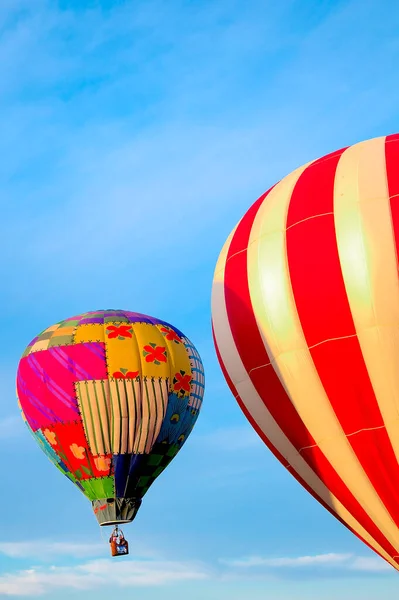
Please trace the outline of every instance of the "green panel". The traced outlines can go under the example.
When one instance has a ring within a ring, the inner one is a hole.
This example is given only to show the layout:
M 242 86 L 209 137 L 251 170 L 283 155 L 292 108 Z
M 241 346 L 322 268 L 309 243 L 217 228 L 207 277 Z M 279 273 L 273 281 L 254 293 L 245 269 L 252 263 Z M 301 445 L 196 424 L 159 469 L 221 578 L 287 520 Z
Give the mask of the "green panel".
M 152 455 L 150 454 L 147 459 L 147 465 L 155 466 L 159 465 L 162 461 L 164 457 L 163 455 L 157 454 Z
M 86 480 L 80 482 L 84 490 L 84 492 L 83 492 L 87 498 L 91 501 L 92 501 L 98 498 L 97 497 L 91 483 L 92 480 Z
M 104 323 L 130 323 L 130 322 L 129 318 L 122 315 L 115 316 L 117 315 L 108 316 L 104 315 Z
M 153 476 L 154 479 L 158 477 L 165 469 L 167 465 L 163 465 L 159 467 L 154 471 Z
M 74 320 L 61 322 L 59 328 L 62 328 L 67 327 L 67 328 L 78 325 L 80 321 L 80 319 L 76 319 Z
M 71 344 L 73 342 L 74 334 L 67 334 L 69 335 L 61 336 L 55 336 L 50 339 L 49 346 L 47 347 L 51 347 L 62 346 L 67 344 Z
M 53 335 L 54 331 L 47 331 L 39 336 L 38 335 L 37 341 L 41 340 L 39 341 L 50 339 Z
M 179 447 L 175 445 L 171 445 L 173 446 L 170 446 L 166 454 L 166 456 L 170 457 L 174 457 L 178 452 L 179 451 Z
M 152 477 L 149 476 L 142 476 L 141 478 L 140 476 L 138 483 L 138 487 L 142 487 L 147 486 Z
M 79 481 L 85 490 L 85 495 L 91 500 L 106 498 L 110 498 L 114 497 L 115 490 L 114 489 L 114 482 L 113 477 L 106 477 L 102 478 L 93 478 L 86 480 Z

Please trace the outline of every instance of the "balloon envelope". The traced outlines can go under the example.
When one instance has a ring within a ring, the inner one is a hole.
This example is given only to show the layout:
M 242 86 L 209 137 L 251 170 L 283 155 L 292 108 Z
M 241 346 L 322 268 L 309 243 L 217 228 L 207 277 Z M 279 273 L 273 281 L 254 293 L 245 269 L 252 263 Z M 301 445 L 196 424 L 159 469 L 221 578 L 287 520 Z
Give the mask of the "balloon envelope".
M 17 393 L 24 420 L 38 443 L 53 463 L 92 501 L 94 511 L 101 525 L 129 522 L 133 519 L 147 490 L 183 446 L 197 419 L 204 392 L 204 372 L 199 354 L 184 334 L 170 324 L 142 314 L 116 310 L 107 310 L 87 313 L 70 318 L 46 329 L 28 345 L 19 364 L 17 378 Z
M 399 134 L 374 139 L 340 150 L 296 170 L 259 198 L 248 211 L 227 240 L 216 267 L 212 298 L 212 311 L 215 344 L 226 379 L 248 419 L 269 448 L 302 485 L 338 519 L 393 566 L 399 568 L 399 290 L 398 264 L 399 242 Z

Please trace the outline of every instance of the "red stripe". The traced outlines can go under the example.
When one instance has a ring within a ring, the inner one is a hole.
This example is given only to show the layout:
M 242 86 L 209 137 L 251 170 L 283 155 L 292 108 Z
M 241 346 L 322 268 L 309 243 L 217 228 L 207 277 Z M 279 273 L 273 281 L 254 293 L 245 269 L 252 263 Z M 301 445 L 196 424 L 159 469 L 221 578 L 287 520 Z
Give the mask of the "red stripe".
M 318 186 L 317 187 L 318 169 L 314 169 L 323 162 L 323 167 L 322 171 L 326 173 L 335 171 L 337 161 L 346 148 L 344 148 L 329 154 L 315 161 L 306 169 L 306 173 L 312 173 L 314 178 L 314 183 L 315 187 L 311 189 L 307 197 L 302 199 L 302 202 L 295 205 L 295 207 L 290 207 L 290 209 L 287 220 L 287 228 L 298 222 L 323 213 L 332 212 L 333 209 L 329 202 L 324 202 L 319 196 L 317 192 Z
M 340 265 L 333 215 L 329 214 L 297 223 L 287 231 L 287 254 L 293 292 L 302 327 L 314 364 L 332 407 L 346 435 L 370 428 L 383 427 L 383 419 L 371 383 L 356 333 Z M 399 525 L 399 467 L 386 428 L 350 435 L 348 440 L 372 484 L 397 525 Z M 317 164 L 303 173 L 295 186 L 290 203 L 288 220 L 294 225 L 293 217 L 298 211 L 298 205 L 307 201 L 310 195 L 317 196 L 319 209 L 315 201 L 315 209 L 319 214 L 333 212 L 335 171 L 339 160 L 339 154 L 332 160 Z
M 399 134 L 395 134 L 387 137 L 385 147 L 386 165 L 388 185 L 388 189 L 390 198 L 390 204 L 393 228 L 396 248 L 397 263 L 399 263 L 398 256 L 399 258 Z
M 299 451 L 305 447 L 314 446 L 303 452 L 303 458 L 347 509 L 379 543 L 389 554 L 393 547 L 387 545 L 387 541 L 378 531 L 353 497 L 336 472 L 315 443 L 299 416 L 272 366 L 256 368 L 271 362 L 267 353 L 256 323 L 250 298 L 247 275 L 247 247 L 253 222 L 259 209 L 267 194 L 265 194 L 251 207 L 238 226 L 232 239 L 228 252 L 225 269 L 225 299 L 229 323 L 236 347 L 245 368 L 250 375 L 251 380 L 263 402 L 291 443 Z
M 386 142 L 390 142 L 394 141 L 394 142 L 399 140 L 399 133 L 395 133 L 397 134 L 393 134 L 386 136 Z
M 333 516 L 359 539 L 385 560 L 385 558 L 366 541 L 333 510 L 307 483 L 296 471 L 294 468 L 287 464 L 286 460 L 270 441 L 254 419 L 243 402 L 229 376 L 220 354 L 213 328 L 212 331 L 216 352 L 223 374 L 230 389 L 247 419 L 264 443 L 282 465 L 286 467 L 299 484 Z M 358 513 L 362 515 L 363 522 L 369 526 L 366 528 L 368 532 L 391 557 L 397 554 L 395 549 L 381 533 L 361 506 L 352 495 L 348 488 L 346 488 L 347 497 L 350 498 Z M 399 564 L 399 559 L 394 559 Z
M 253 222 L 260 207 L 267 195 L 264 195 L 252 206 L 241 221 L 232 239 L 228 252 L 225 269 L 225 291 L 226 307 L 231 331 L 238 351 L 242 361 L 248 373 L 255 369 L 251 374 L 251 379 L 263 401 L 278 422 L 282 424 L 282 429 L 290 429 L 291 439 L 297 449 L 314 444 L 314 440 L 310 436 L 300 419 L 272 366 L 266 366 L 259 370 L 258 366 L 270 364 L 270 359 L 267 353 L 256 323 L 253 312 L 247 278 L 247 247 Z

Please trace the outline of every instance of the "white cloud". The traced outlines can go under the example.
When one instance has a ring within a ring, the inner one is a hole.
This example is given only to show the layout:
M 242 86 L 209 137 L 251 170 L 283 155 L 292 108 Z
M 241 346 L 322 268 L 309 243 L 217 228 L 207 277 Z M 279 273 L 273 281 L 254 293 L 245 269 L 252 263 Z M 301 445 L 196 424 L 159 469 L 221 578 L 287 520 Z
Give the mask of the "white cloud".
M 339 568 L 352 571 L 392 572 L 392 567 L 378 557 L 360 557 L 347 553 L 326 553 L 326 554 L 292 557 L 266 558 L 258 556 L 250 556 L 239 559 L 221 560 L 221 562 L 229 567 L 239 569 L 263 568 L 266 569 L 295 568 L 294 569 L 315 567 L 320 568 Z
M 28 569 L 0 574 L 0 596 L 38 596 L 54 593 L 57 589 L 72 590 L 93 590 L 106 587 L 154 587 L 188 581 L 197 581 L 215 578 L 222 580 L 237 576 L 240 578 L 253 577 L 255 569 L 259 576 L 266 576 L 274 571 L 288 569 L 298 571 L 319 569 L 350 573 L 360 572 L 367 573 L 392 572 L 392 568 L 381 560 L 374 557 L 362 557 L 347 553 L 329 553 L 310 556 L 270 558 L 254 556 L 239 559 L 218 561 L 228 570 L 217 570 L 202 562 L 166 560 L 154 556 L 146 559 L 132 555 L 127 559 L 118 560 L 97 558 L 76 565 L 62 566 L 53 565 L 58 555 L 76 558 L 88 557 L 104 552 L 104 545 L 69 542 L 48 542 L 40 540 L 14 543 L 0 543 L 0 552 L 16 559 L 23 559 L 29 557 L 43 557 L 43 553 L 51 556 L 53 562 L 52 566 L 36 566 Z
M 153 586 L 164 585 L 181 581 L 206 579 L 209 575 L 208 569 L 202 564 L 163 559 L 145 549 L 142 552 L 140 544 L 140 556 L 133 555 L 127 559 L 117 560 L 106 558 L 91 558 L 108 552 L 107 544 L 94 544 L 87 542 L 51 541 L 42 539 L 16 542 L 0 542 L 0 553 L 15 559 L 33 558 L 37 561 L 52 561 L 52 566 L 36 566 L 28 569 L 0 574 L 0 596 L 37 596 L 52 592 L 57 588 L 87 590 L 105 586 L 120 587 Z M 88 561 L 75 565 L 65 566 L 53 565 L 58 557 L 68 557 L 74 559 L 86 558 Z
M 355 557 L 350 567 L 351 570 L 359 571 L 376 572 L 382 572 L 387 571 L 392 572 L 392 567 L 387 563 L 381 559 L 377 557 Z
M 22 571 L 0 575 L 0 596 L 37 596 L 54 592 L 57 588 L 87 590 L 108 586 L 113 588 L 159 586 L 185 581 L 206 579 L 208 575 L 206 568 L 200 565 L 171 561 L 124 560 L 121 562 L 106 559 L 102 560 L 92 561 L 77 566 L 65 567 L 34 568 Z
M 30 540 L 32 541 L 0 542 L 0 553 L 13 558 L 23 558 L 32 557 L 45 559 L 57 556 L 68 556 L 77 558 L 88 557 L 104 554 L 105 550 L 104 544 L 77 543 L 75 542 L 54 542 L 47 540 Z
M 11 558 L 18 559 L 34 558 L 36 561 L 49 563 L 54 561 L 59 557 L 68 557 L 74 559 L 79 559 L 84 558 L 87 560 L 94 559 L 95 557 L 108 555 L 108 542 L 109 532 L 105 532 L 101 529 L 102 542 L 92 542 L 91 540 L 77 541 L 61 540 L 63 541 L 55 541 L 48 539 L 25 540 L 12 542 L 8 541 L 0 541 L 0 553 Z M 149 547 L 145 540 L 139 540 L 136 535 L 134 541 L 130 546 L 130 551 L 137 558 L 145 560 L 161 560 L 162 556 L 158 551 Z
M 319 555 L 297 557 L 265 558 L 258 556 L 250 556 L 239 559 L 225 560 L 222 562 L 232 567 L 241 568 L 264 567 L 299 567 L 319 565 L 327 566 L 332 565 L 341 564 L 349 560 L 352 555 L 348 554 L 342 554 L 331 553 Z

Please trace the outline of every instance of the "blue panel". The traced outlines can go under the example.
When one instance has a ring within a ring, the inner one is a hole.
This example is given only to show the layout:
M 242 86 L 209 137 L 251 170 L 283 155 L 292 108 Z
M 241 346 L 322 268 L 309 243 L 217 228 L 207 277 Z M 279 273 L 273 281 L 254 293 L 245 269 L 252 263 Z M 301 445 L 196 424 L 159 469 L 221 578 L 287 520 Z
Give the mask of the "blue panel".
M 135 486 L 140 475 L 140 467 L 146 455 L 124 454 L 113 456 L 114 475 L 115 483 L 115 493 L 116 497 L 132 497 L 129 493 L 129 489 L 134 489 Z

